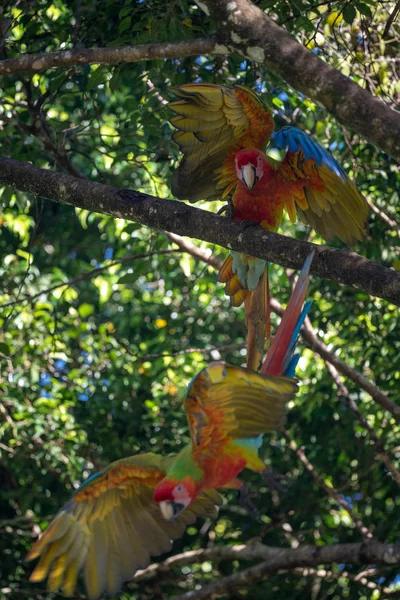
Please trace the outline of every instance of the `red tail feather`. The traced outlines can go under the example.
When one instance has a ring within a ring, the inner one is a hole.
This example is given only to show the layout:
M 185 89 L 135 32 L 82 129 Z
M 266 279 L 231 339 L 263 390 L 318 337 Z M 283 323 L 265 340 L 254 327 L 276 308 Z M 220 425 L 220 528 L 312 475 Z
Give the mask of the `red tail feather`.
M 286 370 L 298 332 L 298 327 L 302 322 L 306 315 L 302 316 L 303 309 L 303 305 L 307 292 L 309 281 L 309 270 L 315 252 L 313 250 L 306 260 L 281 321 L 265 360 L 261 368 L 261 373 L 271 375 L 284 375 Z

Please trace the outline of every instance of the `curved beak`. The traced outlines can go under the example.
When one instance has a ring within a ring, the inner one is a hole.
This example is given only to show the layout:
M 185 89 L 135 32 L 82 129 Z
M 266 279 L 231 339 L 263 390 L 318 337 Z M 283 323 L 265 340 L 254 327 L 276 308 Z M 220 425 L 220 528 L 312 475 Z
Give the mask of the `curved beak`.
M 161 512 L 164 518 L 168 521 L 172 521 L 185 509 L 185 505 L 183 504 L 172 501 L 160 501 L 159 504 Z
M 242 167 L 241 168 L 241 179 L 246 186 L 249 190 L 252 190 L 257 182 L 258 182 L 258 178 L 256 172 L 256 168 L 251 164 L 247 164 Z

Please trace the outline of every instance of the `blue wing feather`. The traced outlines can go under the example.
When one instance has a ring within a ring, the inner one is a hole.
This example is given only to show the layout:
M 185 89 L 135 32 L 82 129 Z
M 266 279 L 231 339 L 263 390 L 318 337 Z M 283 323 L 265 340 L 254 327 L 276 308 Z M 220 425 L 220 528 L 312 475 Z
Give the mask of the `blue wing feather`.
M 75 494 L 77 493 L 85 486 L 90 482 L 101 475 L 102 473 L 100 472 L 96 472 L 98 473 L 93 474 L 87 479 L 82 483 L 76 491 Z
M 281 129 L 273 134 L 271 140 L 274 146 L 280 149 L 288 148 L 290 152 L 296 153 L 301 149 L 304 155 L 307 160 L 314 159 L 319 168 L 324 164 L 339 177 L 343 180 L 347 180 L 347 176 L 342 166 L 335 160 L 331 154 L 304 132 L 292 126 L 288 126 Z

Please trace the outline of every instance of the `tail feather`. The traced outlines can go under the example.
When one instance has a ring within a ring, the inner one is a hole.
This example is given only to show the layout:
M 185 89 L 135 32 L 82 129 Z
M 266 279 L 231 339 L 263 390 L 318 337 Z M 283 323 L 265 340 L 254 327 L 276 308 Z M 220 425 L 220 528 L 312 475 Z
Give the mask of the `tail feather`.
M 257 370 L 263 353 L 266 339 L 270 330 L 270 302 L 269 293 L 268 266 L 259 280 L 256 290 L 249 295 L 245 302 L 245 309 L 246 325 L 248 330 L 247 341 L 247 368 Z
M 218 281 L 225 284 L 225 292 L 231 299 L 232 304 L 235 308 L 239 306 L 252 294 L 245 286 L 240 279 L 237 273 L 233 271 L 233 264 L 234 260 L 232 255 L 230 253 L 220 268 L 219 273 Z
M 293 376 L 298 359 L 293 353 L 301 327 L 312 303 L 308 301 L 303 308 L 303 304 L 307 293 L 309 282 L 309 271 L 315 252 L 311 251 L 304 264 L 300 275 L 283 316 L 261 369 L 261 373 L 271 375 L 282 375 Z
M 270 339 L 270 294 L 268 268 L 268 262 L 238 253 L 230 253 L 220 269 L 218 281 L 225 284 L 225 292 L 231 299 L 232 305 L 236 307 L 244 303 L 246 325 L 248 330 L 247 341 L 247 368 L 257 370 L 263 353 L 266 339 Z

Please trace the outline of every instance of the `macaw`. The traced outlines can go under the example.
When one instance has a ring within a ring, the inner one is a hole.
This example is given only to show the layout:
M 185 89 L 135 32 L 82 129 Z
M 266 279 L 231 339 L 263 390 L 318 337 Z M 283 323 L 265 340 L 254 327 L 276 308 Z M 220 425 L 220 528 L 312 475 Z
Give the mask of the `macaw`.
M 295 222 L 297 212 L 301 220 L 312 227 L 328 241 L 336 236 L 349 246 L 364 238 L 369 209 L 367 202 L 334 158 L 306 133 L 294 127 L 284 127 L 273 135 L 273 146 L 288 150 L 281 164 L 274 161 L 262 152 L 273 134 L 274 121 L 270 111 L 253 91 L 242 85 L 232 86 L 194 83 L 171 88 L 172 93 L 179 99 L 168 103 L 175 116 L 169 120 L 178 131 L 172 136 L 183 154 L 180 165 L 173 175 L 171 189 L 176 198 L 191 201 L 221 199 L 231 196 L 234 220 L 258 223 L 267 230 L 273 231 L 278 227 L 286 210 L 291 221 Z M 248 367 L 256 370 L 265 342 L 265 336 L 269 337 L 269 304 L 268 266 L 265 261 L 232 251 L 220 269 L 219 281 L 226 284 L 226 292 L 231 298 L 233 306 L 239 306 L 244 302 L 248 332 Z
M 182 536 L 186 525 L 194 522 L 198 516 L 213 516 L 222 500 L 216 488 L 240 488 L 242 483 L 236 476 L 246 467 L 259 472 L 265 472 L 265 465 L 258 455 L 264 433 L 277 429 L 284 422 L 286 402 L 296 394 L 297 382 L 293 378 L 296 359 L 293 355 L 295 343 L 309 305 L 302 307 L 308 284 L 309 256 L 287 309 L 288 317 L 283 319 L 265 362 L 262 374 L 216 361 L 200 371 L 188 386 L 184 404 L 192 441 L 177 456 L 168 458 L 149 453 L 130 457 L 112 463 L 101 472 L 89 477 L 64 506 L 28 553 L 27 560 L 41 557 L 29 580 L 37 583 L 48 577 L 48 591 L 53 592 L 61 588 L 66 597 L 73 595 L 79 571 L 83 570 L 88 598 L 95 600 L 104 593 L 115 594 L 124 581 L 131 579 L 137 569 L 147 567 L 151 556 L 157 556 L 171 549 L 171 541 Z

